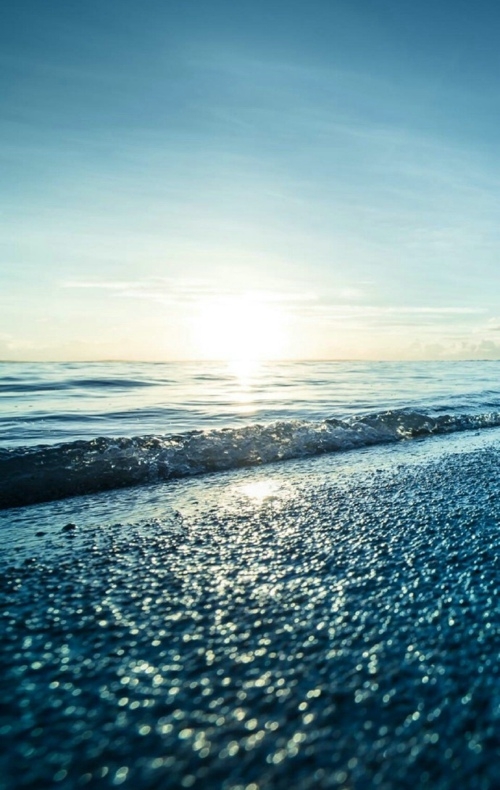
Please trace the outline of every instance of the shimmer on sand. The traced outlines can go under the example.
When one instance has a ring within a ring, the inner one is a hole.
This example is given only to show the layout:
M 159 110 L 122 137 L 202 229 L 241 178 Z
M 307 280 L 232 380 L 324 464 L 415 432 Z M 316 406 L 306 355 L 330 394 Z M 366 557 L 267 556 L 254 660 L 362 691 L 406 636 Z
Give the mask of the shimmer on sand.
M 5 512 L 1 526 L 5 537 L 1 590 L 3 634 L 1 662 L 2 740 L 0 783 L 3 788 L 77 788 L 81 787 L 261 789 L 372 788 L 497 788 L 500 759 L 499 594 L 500 453 L 497 430 L 490 437 L 431 440 L 316 459 Z

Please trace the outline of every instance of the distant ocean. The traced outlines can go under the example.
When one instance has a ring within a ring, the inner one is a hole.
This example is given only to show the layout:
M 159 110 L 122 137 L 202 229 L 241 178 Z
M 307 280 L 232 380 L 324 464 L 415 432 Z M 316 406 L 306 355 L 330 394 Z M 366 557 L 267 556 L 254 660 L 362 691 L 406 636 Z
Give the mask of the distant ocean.
M 0 363 L 0 506 L 8 507 L 168 479 L 417 438 L 500 426 L 500 361 L 468 362 L 293 362 L 265 363 L 247 370 L 222 363 Z

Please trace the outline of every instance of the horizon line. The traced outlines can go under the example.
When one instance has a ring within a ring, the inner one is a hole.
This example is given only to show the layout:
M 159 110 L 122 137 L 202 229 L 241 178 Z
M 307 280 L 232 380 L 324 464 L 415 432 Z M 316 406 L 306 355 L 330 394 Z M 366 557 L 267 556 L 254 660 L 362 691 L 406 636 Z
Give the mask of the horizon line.
M 319 358 L 280 358 L 260 360 L 251 360 L 251 362 L 260 365 L 282 363 L 309 363 L 319 362 L 342 363 L 393 363 L 397 364 L 406 363 L 451 362 L 500 362 L 500 356 L 493 358 L 482 357 L 478 358 L 467 357 L 461 358 L 440 358 L 436 357 L 416 358 L 332 358 L 325 357 Z M 141 359 L 107 358 L 105 359 L 48 359 L 40 360 L 18 359 L 0 359 L 0 364 L 221 364 L 225 363 L 229 365 L 238 360 L 218 359 L 189 359 Z

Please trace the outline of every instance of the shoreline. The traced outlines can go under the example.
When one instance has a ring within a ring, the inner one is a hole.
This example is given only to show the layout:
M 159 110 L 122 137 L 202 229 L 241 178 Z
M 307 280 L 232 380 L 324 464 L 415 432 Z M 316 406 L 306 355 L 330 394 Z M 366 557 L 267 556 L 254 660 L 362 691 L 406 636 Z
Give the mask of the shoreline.
M 402 444 L 304 460 L 12 510 L 0 515 L 4 552 L 1 562 L 4 641 L 2 676 L 4 755 L 0 760 L 5 788 L 58 787 L 70 790 L 76 786 L 142 788 L 214 787 L 235 790 L 269 788 L 467 788 L 494 789 L 499 755 L 497 655 L 500 648 L 497 557 L 500 498 L 498 430 L 486 437 L 464 436 Z

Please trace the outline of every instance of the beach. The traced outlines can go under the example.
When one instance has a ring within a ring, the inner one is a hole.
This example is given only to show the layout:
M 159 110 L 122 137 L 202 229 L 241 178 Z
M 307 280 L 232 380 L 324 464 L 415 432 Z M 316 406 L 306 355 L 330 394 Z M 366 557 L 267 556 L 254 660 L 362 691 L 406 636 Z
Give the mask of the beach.
M 500 790 L 500 167 L 498 113 L 500 5 L 492 3 L 317 0 L 179 2 L 21 0 L 3 4 L 0 55 L 2 65 L 0 315 L 0 790 Z
M 493 429 L 352 451 L 3 511 L 0 515 L 2 534 L 2 748 L 0 784 L 3 788 L 83 787 L 260 789 L 265 788 L 496 788 L 500 753 L 498 659 L 500 647 L 498 528 L 500 521 L 499 430 Z

